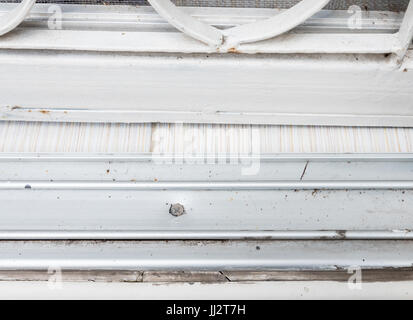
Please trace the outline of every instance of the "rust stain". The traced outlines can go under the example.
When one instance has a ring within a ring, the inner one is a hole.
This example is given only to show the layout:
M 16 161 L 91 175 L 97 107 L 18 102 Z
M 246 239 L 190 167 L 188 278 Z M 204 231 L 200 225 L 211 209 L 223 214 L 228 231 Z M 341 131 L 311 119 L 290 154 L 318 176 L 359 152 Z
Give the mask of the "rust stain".
M 50 112 L 51 111 L 43 110 L 38 111 L 43 114 L 49 114 Z
M 229 48 L 227 52 L 230 53 L 238 53 L 236 54 L 240 53 L 236 48 L 232 47 L 233 48 Z

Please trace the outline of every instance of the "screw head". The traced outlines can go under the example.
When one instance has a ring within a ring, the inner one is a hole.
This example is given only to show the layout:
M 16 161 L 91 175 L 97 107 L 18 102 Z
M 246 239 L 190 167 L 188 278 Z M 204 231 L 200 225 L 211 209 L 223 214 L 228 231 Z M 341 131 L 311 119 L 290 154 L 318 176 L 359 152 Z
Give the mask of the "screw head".
M 183 215 L 185 212 L 184 206 L 178 203 L 171 205 L 169 211 L 170 214 L 176 217 Z

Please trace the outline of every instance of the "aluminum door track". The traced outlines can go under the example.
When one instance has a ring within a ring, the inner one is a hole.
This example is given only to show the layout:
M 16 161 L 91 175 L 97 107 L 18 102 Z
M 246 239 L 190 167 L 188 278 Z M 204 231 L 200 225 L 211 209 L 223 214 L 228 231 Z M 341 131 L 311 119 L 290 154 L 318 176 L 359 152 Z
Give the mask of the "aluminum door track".
M 259 158 L 245 158 L 237 164 L 227 161 L 208 164 L 188 160 L 176 163 L 147 155 L 70 155 L 3 154 L 0 159 L 0 208 L 1 214 L 0 239 L 7 240 L 120 239 L 137 240 L 198 239 L 202 240 L 271 239 L 413 239 L 413 219 L 413 163 L 411 154 L 329 155 L 268 155 Z M 170 214 L 171 205 L 181 204 L 185 212 L 181 217 Z
M 169 159 L 146 154 L 96 155 L 20 154 L 0 155 L 0 264 L 1 278 L 13 270 L 15 279 L 37 279 L 39 275 L 31 272 L 61 271 L 66 272 L 81 272 L 77 277 L 94 278 L 94 271 L 164 272 L 174 279 L 174 272 L 248 272 L 261 272 L 261 277 L 271 276 L 270 271 L 320 271 L 343 272 L 350 270 L 387 270 L 408 272 L 413 264 L 413 188 L 413 158 L 411 154 L 336 154 L 264 155 L 260 158 L 244 157 L 242 162 L 235 164 L 228 159 L 211 164 L 195 162 L 191 159 Z M 189 184 L 197 181 L 209 186 L 220 185 L 220 188 L 175 188 L 184 181 Z M 170 213 L 173 204 L 183 205 L 185 213 L 177 217 Z M 244 165 L 251 169 L 252 164 L 256 166 L 254 174 L 243 174 Z M 221 187 L 229 181 L 246 187 L 240 188 Z M 256 187 L 256 183 L 275 184 L 264 190 Z M 307 183 L 317 184 L 320 189 L 302 188 Z M 331 189 L 331 182 L 344 184 Z M 195 277 L 196 281 L 204 281 L 205 276 Z M 117 188 L 124 183 L 128 188 Z M 275 187 L 282 182 L 283 188 Z M 398 278 L 398 273 L 390 276 Z

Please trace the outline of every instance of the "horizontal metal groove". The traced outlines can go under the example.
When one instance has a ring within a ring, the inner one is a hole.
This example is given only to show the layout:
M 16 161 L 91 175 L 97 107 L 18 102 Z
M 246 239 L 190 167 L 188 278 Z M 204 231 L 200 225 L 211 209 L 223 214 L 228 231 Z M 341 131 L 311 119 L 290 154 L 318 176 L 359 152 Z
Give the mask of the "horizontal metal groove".
M 65 270 L 123 270 L 154 271 L 163 270 L 168 271 L 189 270 L 193 271 L 280 270 L 345 270 L 356 267 L 364 270 L 368 269 L 411 268 L 413 263 L 413 241 L 342 241 L 335 241 L 150 241 L 0 241 L 0 270 L 51 270 L 49 268 Z
M 220 164 L 224 160 L 231 160 L 231 154 L 199 155 L 165 154 L 160 155 L 149 153 L 53 153 L 25 153 L 0 153 L 0 162 L 9 161 L 26 161 L 30 162 L 53 161 L 108 161 L 131 162 L 133 161 L 144 162 L 165 163 L 189 165 L 202 161 L 206 163 L 215 163 Z M 265 162 L 278 161 L 376 161 L 413 161 L 413 153 L 286 153 L 240 154 L 235 155 L 238 162 L 249 161 L 261 161 Z
M 254 230 L 147 230 L 0 230 L 0 240 L 103 240 L 413 240 L 413 232 L 410 230 L 360 230 L 356 231 L 336 230 L 315 231 L 307 230 L 286 231 L 268 230 L 264 231 Z
M 140 191 L 163 190 L 248 190 L 346 190 L 402 190 L 413 189 L 413 181 L 333 181 L 328 181 L 213 181 L 209 182 L 201 181 L 196 181 L 184 182 L 186 181 L 160 182 L 149 181 L 147 182 L 109 182 L 95 181 L 91 182 L 81 181 L 0 181 L 0 190 L 105 190 L 127 190 Z
M 154 283 L 193 283 L 197 282 L 204 283 L 236 283 L 264 281 L 325 281 L 348 282 L 350 275 L 347 270 L 331 271 L 224 271 L 139 271 L 119 270 L 115 271 L 107 270 L 65 270 L 61 275 L 63 281 L 72 282 L 80 282 L 84 281 L 103 282 Z M 362 277 L 363 283 L 380 282 L 390 282 L 413 281 L 413 271 L 409 268 L 396 268 L 398 269 L 370 270 L 363 270 Z M 5 271 L 0 271 L 0 281 L 50 281 L 50 274 L 41 270 L 7 270 Z

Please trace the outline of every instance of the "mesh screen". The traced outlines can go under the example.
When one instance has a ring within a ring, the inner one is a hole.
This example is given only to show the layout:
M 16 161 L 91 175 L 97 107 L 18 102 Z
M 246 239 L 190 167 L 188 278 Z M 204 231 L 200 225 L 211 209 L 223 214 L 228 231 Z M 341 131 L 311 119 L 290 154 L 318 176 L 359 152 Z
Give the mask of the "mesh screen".
M 176 5 L 181 6 L 208 7 L 215 7 L 258 8 L 280 8 L 285 9 L 297 4 L 301 0 L 172 0 Z M 347 10 L 352 5 L 357 5 L 366 10 L 395 11 L 405 11 L 410 0 L 333 0 L 327 5 L 326 9 L 337 10 Z M 117 5 L 149 5 L 146 0 L 38 0 L 37 3 L 49 3 L 72 4 L 94 4 Z M 11 2 L 21 2 L 21 0 L 0 0 L 0 3 Z

